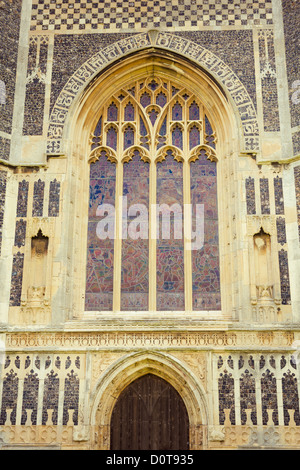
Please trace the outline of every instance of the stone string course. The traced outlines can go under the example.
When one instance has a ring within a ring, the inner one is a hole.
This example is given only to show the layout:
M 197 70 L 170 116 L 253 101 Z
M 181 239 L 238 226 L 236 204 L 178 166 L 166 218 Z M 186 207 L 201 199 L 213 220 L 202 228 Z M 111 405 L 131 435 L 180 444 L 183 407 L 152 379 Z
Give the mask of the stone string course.
M 69 348 L 74 350 L 81 348 L 122 347 L 143 347 L 147 346 L 151 347 L 170 348 L 178 346 L 195 347 L 242 347 L 245 343 L 250 344 L 255 347 L 290 347 L 294 340 L 294 332 L 193 332 L 189 333 L 183 332 L 148 332 L 130 332 L 76 333 L 54 333 L 50 334 L 24 333 L 16 334 L 10 333 L 6 334 L 7 348 L 9 350 L 28 348 Z

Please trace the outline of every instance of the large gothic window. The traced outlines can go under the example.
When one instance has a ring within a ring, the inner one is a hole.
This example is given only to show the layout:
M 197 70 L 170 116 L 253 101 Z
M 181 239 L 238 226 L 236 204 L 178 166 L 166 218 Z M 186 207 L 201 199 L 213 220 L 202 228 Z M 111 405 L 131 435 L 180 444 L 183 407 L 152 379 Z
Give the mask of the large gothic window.
M 212 311 L 221 309 L 218 228 L 216 136 L 210 117 L 200 100 L 188 90 L 168 80 L 156 78 L 136 82 L 114 94 L 105 104 L 97 117 L 97 122 L 91 141 L 90 168 L 90 186 L 85 307 L 87 311 L 121 310 L 126 311 L 181 311 L 185 310 Z

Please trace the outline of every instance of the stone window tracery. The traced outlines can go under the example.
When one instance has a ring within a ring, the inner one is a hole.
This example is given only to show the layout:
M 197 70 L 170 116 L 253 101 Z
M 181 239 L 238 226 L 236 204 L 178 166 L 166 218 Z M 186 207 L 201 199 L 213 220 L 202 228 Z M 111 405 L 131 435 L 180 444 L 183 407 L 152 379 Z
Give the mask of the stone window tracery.
M 138 81 L 120 90 L 108 99 L 98 114 L 91 140 L 90 167 L 90 195 L 85 311 L 113 310 L 118 311 L 160 310 L 173 311 L 188 310 L 221 311 L 218 231 L 216 134 L 204 105 L 192 92 L 169 80 L 157 77 Z M 109 210 L 101 212 L 105 205 L 113 205 L 116 213 L 109 215 Z M 161 224 L 169 229 L 169 236 L 161 237 Z M 176 227 L 181 222 L 180 236 L 175 236 Z M 196 205 L 204 208 L 202 213 L 196 211 Z M 103 220 L 99 226 L 99 214 Z M 109 239 L 109 234 L 113 234 L 113 239 Z

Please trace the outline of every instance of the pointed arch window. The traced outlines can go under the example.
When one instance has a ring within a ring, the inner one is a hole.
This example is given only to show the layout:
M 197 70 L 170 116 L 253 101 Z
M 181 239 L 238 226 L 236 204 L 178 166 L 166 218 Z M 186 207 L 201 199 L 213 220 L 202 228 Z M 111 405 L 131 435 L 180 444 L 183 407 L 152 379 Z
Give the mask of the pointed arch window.
M 138 80 L 127 88 L 122 88 L 107 101 L 99 115 L 95 117 L 95 127 L 91 136 L 89 213 L 88 224 L 85 310 L 90 311 L 108 310 L 121 311 L 217 311 L 221 310 L 218 223 L 216 135 L 211 118 L 199 99 L 188 90 L 178 84 L 156 76 L 151 79 Z

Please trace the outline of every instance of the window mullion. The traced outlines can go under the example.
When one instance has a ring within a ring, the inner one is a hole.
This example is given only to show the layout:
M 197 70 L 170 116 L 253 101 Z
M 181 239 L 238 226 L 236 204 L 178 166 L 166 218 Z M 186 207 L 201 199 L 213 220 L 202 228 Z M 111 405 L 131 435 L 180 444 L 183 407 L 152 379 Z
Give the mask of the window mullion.
M 184 208 L 183 213 L 184 235 L 184 271 L 185 305 L 185 311 L 192 311 L 192 263 L 191 240 L 191 218 L 192 214 L 191 209 L 190 181 L 190 165 L 186 157 L 183 163 L 183 198 Z M 189 155 L 188 154 L 187 144 L 185 150 L 185 156 Z
M 188 160 L 189 154 L 188 122 L 189 116 L 189 112 L 187 104 L 184 107 L 184 116 L 183 114 L 184 122 L 183 145 L 183 153 L 184 157 L 183 166 L 183 216 L 184 238 L 184 280 L 185 302 L 185 311 L 192 311 L 192 267 L 191 244 L 191 218 L 192 214 L 191 209 L 190 176 L 190 165 Z
M 149 311 L 156 311 L 156 232 L 157 228 L 156 213 L 156 165 L 154 161 L 151 161 L 150 165 L 149 176 Z
M 122 252 L 122 212 L 123 208 L 122 206 L 123 184 L 123 164 L 119 161 L 116 170 L 116 180 L 115 203 L 115 212 L 116 216 L 115 221 L 115 229 L 114 252 L 114 262 L 113 285 L 113 312 L 120 311 L 121 299 L 121 274 Z

